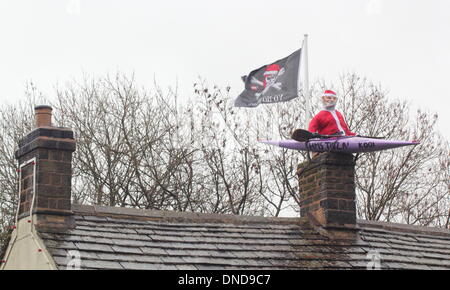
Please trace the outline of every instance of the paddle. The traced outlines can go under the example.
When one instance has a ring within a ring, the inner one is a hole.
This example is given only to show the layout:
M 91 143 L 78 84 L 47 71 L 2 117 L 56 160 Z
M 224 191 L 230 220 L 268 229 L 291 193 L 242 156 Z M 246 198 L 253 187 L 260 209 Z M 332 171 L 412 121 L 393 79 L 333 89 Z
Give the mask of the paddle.
M 296 129 L 292 134 L 291 138 L 295 140 L 300 142 L 304 142 L 314 138 L 328 138 L 332 136 L 325 135 L 321 135 L 316 133 L 312 133 L 306 130 L 300 129 Z
M 345 138 L 354 137 L 360 137 L 369 138 L 380 139 L 384 139 L 384 137 L 379 137 L 359 136 L 361 135 L 353 136 L 332 135 L 323 135 L 315 133 L 312 133 L 306 130 L 300 129 L 296 129 L 292 134 L 291 138 L 297 141 L 302 142 L 308 141 L 308 140 L 316 138 L 320 138 L 322 139 L 336 137 L 347 137 Z

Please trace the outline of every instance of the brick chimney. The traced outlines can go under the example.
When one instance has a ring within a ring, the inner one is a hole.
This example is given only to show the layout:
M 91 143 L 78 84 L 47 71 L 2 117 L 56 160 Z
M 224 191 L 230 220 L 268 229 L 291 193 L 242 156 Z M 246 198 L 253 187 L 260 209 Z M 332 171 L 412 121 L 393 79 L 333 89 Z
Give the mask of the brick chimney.
M 30 212 L 35 215 L 34 222 L 37 227 L 41 226 L 45 227 L 64 226 L 70 225 L 73 221 L 71 209 L 71 188 L 72 166 L 72 154 L 75 150 L 76 146 L 72 130 L 67 128 L 55 127 L 52 126 L 52 107 L 43 105 L 35 107 L 36 128 L 19 141 L 19 148 L 16 152 L 16 158 L 19 164 L 20 187 L 20 194 L 18 218 L 30 217 Z
M 324 228 L 354 228 L 356 223 L 355 190 L 354 177 L 355 163 L 352 155 L 339 153 L 327 152 L 320 154 L 309 162 L 302 163 L 298 167 L 297 173 L 299 178 L 300 200 L 300 213 L 302 217 L 307 217 L 314 223 Z

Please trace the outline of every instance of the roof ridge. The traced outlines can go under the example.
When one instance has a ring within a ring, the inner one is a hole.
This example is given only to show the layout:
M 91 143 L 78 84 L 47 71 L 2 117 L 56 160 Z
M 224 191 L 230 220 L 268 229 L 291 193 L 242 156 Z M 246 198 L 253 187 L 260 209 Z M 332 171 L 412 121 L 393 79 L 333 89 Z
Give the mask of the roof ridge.
M 278 217 L 256 216 L 239 215 L 229 214 L 205 213 L 185 212 L 162 210 L 143 209 L 93 205 L 88 205 L 72 204 L 72 211 L 78 214 L 101 216 L 114 216 L 129 217 L 152 220 L 184 220 L 215 223 L 219 222 L 234 223 L 259 223 L 284 224 L 303 223 L 307 222 L 307 219 L 299 217 Z
M 417 234 L 432 235 L 437 236 L 446 237 L 450 240 L 450 230 L 441 228 L 420 226 L 416 225 L 405 224 L 388 222 L 377 221 L 367 220 L 362 220 L 358 219 L 357 224 L 366 228 L 379 230 L 384 231 L 388 231 L 393 230 L 397 233 L 399 231 L 403 233 L 412 233 Z

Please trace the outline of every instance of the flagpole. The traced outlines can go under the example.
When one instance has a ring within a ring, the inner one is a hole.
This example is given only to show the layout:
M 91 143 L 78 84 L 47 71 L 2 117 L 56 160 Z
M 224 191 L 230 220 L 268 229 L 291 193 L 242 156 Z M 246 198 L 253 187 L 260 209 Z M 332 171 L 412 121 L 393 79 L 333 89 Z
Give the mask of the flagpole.
M 307 47 L 308 34 L 304 34 L 304 38 L 303 42 L 302 53 L 303 63 L 305 76 L 304 74 L 304 85 L 305 107 L 305 129 L 308 129 L 308 125 L 309 121 L 311 118 L 311 103 L 309 87 L 309 81 L 308 60 L 308 45 Z

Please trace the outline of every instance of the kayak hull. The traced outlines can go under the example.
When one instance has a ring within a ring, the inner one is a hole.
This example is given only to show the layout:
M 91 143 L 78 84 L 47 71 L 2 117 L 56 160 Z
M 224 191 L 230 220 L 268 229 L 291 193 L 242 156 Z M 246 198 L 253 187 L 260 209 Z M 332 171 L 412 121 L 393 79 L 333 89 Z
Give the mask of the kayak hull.
M 372 152 L 407 146 L 421 144 L 417 141 L 406 141 L 388 140 L 360 137 L 346 136 L 344 137 L 338 137 L 323 139 L 311 139 L 305 142 L 301 142 L 289 139 L 277 141 L 273 140 L 259 140 L 259 142 L 284 148 L 303 151 L 320 152 L 332 152 L 353 153 Z

